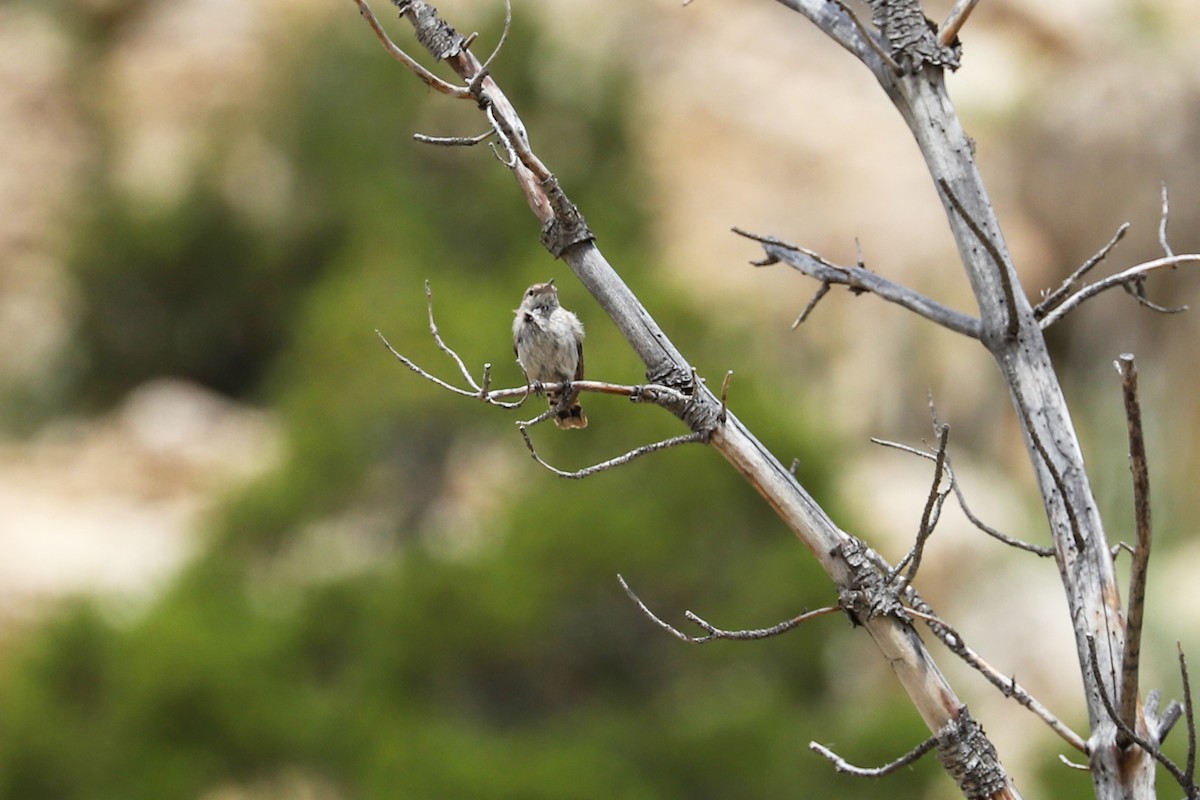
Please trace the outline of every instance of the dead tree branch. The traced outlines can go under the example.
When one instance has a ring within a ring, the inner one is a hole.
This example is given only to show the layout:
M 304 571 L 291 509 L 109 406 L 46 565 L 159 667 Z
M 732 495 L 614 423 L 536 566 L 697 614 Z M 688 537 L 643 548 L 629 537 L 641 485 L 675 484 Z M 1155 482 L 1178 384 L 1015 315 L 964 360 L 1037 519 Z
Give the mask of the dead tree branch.
M 1118 286 L 1127 287 L 1138 287 L 1149 273 L 1164 269 L 1173 269 L 1184 264 L 1200 264 L 1200 254 L 1183 254 L 1168 256 L 1134 266 L 1084 287 L 1072 295 L 1051 311 L 1041 321 L 1041 328 L 1046 330 L 1084 302 L 1107 290 Z M 1149 304 L 1155 310 L 1167 313 L 1187 310 L 1187 306 L 1172 309 Z M 1145 301 L 1144 289 L 1135 289 L 1133 295 Z
M 899 769 L 914 763 L 931 750 L 937 746 L 937 736 L 931 736 L 909 752 L 892 762 L 876 768 L 866 768 L 853 765 L 827 747 L 814 741 L 809 744 L 809 749 L 830 761 L 837 771 L 858 777 L 871 778 L 883 777 L 893 773 Z
M 821 282 L 822 287 L 799 318 L 797 324 L 803 321 L 832 285 L 844 285 L 857 294 L 869 292 L 918 314 L 952 331 L 977 339 L 980 335 L 980 324 L 978 320 L 941 304 L 913 290 L 894 282 L 860 266 L 850 267 L 834 264 L 812 251 L 789 244 L 773 237 L 757 235 L 735 227 L 734 232 L 761 244 L 767 256 L 765 260 L 753 262 L 755 266 L 767 266 L 781 262 Z
M 718 628 L 689 610 L 685 612 L 685 618 L 707 632 L 705 636 L 689 636 L 663 620 L 651 611 L 631 588 L 623 577 L 618 574 L 618 581 L 629 598 L 637 605 L 644 615 L 661 628 L 682 641 L 695 644 L 701 644 L 720 639 L 729 640 L 756 640 L 773 637 L 788 632 L 808 620 L 840 611 L 836 606 L 827 607 L 805 612 L 798 616 L 767 628 L 729 631 Z
M 681 435 L 633 449 L 622 455 L 576 471 L 570 472 L 557 469 L 542 459 L 535 449 L 527 430 L 529 423 L 522 423 L 518 427 L 528 450 L 535 461 L 549 471 L 561 477 L 571 479 L 582 479 L 603 471 L 627 464 L 645 455 L 689 443 L 704 443 L 706 435 L 702 432 L 695 432 Z M 537 421 L 548 418 L 552 415 L 552 411 L 544 414 Z

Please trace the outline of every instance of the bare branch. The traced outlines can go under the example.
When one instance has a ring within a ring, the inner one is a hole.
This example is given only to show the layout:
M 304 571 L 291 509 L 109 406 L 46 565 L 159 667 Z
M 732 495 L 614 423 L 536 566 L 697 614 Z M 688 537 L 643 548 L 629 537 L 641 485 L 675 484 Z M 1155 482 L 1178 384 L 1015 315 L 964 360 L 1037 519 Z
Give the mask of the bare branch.
M 937 736 L 933 735 L 924 741 L 908 753 L 896 760 L 877 768 L 863 768 L 851 764 L 828 748 L 814 741 L 809 744 L 809 749 L 830 761 L 837 771 L 859 777 L 876 778 L 888 775 L 903 767 L 911 765 L 931 750 L 937 746 Z
M 943 47 L 949 47 L 956 39 L 960 30 L 980 0 L 958 0 L 939 29 L 938 42 Z
M 634 592 L 622 576 L 618 574 L 618 580 L 626 594 L 634 601 L 645 616 L 676 638 L 688 643 L 701 644 L 719 639 L 732 640 L 755 640 L 767 638 L 782 634 L 811 619 L 840 611 L 837 606 L 826 607 L 806 612 L 796 617 L 768 628 L 730 631 L 717 628 L 689 610 L 684 613 L 687 619 L 707 632 L 704 636 L 689 636 L 655 615 Z
M 708 434 L 702 432 L 693 432 L 636 448 L 622 455 L 573 472 L 559 470 L 542 459 L 534 447 L 527 430 L 528 426 L 549 417 L 548 413 L 529 423 L 522 423 L 517 426 L 533 459 L 549 471 L 561 477 L 572 479 L 582 479 L 603 471 L 626 464 L 642 456 L 687 443 L 705 443 Z
M 1130 227 L 1130 223 L 1124 222 L 1117 230 L 1113 237 L 1095 254 L 1069 275 L 1058 288 L 1048 294 L 1044 298 L 1034 309 L 1034 317 L 1040 320 L 1069 295 L 1071 287 L 1097 265 L 1104 260 L 1107 256 L 1126 234 Z
M 1148 469 L 1137 384 L 1137 370 L 1133 355 L 1125 353 L 1114 363 L 1121 376 L 1128 431 L 1130 467 L 1133 483 L 1137 545 L 1134 551 L 1130 577 L 1125 646 L 1121 668 L 1120 709 L 1121 718 L 1129 729 L 1137 725 L 1139 669 L 1147 571 L 1151 548 L 1151 513 Z
M 411 57 L 392 41 L 365 0 L 354 0 L 364 18 L 388 53 L 395 59 L 403 64 L 427 85 L 443 94 L 460 99 L 469 99 L 473 96 L 468 89 L 451 84 L 434 75 Z
M 776 238 L 754 234 L 735 227 L 733 232 L 760 243 L 768 257 L 762 262 L 752 262 L 757 266 L 765 266 L 782 261 L 800 272 L 824 283 L 845 285 L 854 293 L 870 292 L 890 302 L 897 304 L 955 332 L 978 339 L 980 335 L 980 321 L 948 307 L 862 267 L 848 267 L 834 264 L 812 251 L 785 242 Z M 810 308 L 801 315 L 801 322 L 809 314 Z M 824 291 L 809 304 L 813 307 Z
M 1015 340 L 1020 325 L 1012 277 L 997 246 L 981 227 L 970 215 L 947 181 L 943 178 L 938 178 L 938 184 L 951 206 L 990 256 L 998 272 L 1005 302 L 1007 318 L 1004 334 L 1006 340 L 1010 341 Z
M 1148 273 L 1162 269 L 1173 269 L 1181 265 L 1200 263 L 1200 254 L 1181 254 L 1161 258 L 1137 265 L 1084 287 L 1064 301 L 1041 321 L 1040 326 L 1044 331 L 1084 302 L 1106 290 L 1119 286 L 1125 286 L 1142 281 Z M 1183 306 L 1178 310 L 1186 310 L 1188 306 Z M 1154 307 L 1169 312 L 1173 310 Z
M 908 613 L 925 621 L 934 634 L 947 648 L 979 673 L 1006 696 L 1011 698 L 1037 716 L 1069 745 L 1080 752 L 1087 752 L 1086 742 L 1016 681 L 1015 677 L 1003 674 L 968 646 L 955 628 L 933 613 L 926 602 L 909 587 L 906 591 L 906 598 L 913 604 Z

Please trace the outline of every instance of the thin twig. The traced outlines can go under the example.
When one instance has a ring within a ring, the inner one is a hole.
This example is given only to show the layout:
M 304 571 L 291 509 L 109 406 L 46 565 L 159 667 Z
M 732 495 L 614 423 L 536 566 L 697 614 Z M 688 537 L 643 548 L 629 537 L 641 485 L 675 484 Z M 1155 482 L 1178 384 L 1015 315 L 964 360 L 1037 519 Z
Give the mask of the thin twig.
M 939 178 L 938 183 L 951 205 L 975 237 L 988 253 L 997 269 L 1006 305 L 1007 319 L 1004 333 L 1005 339 L 1011 341 L 1016 338 L 1020 324 L 1012 278 L 997 246 L 970 215 L 944 178 Z
M 966 517 L 977 529 L 1010 546 L 1030 552 L 1042 557 L 1049 557 L 1054 555 L 1054 550 L 1050 547 L 1036 545 L 1010 536 L 988 525 L 975 515 L 968 505 L 963 491 L 958 481 L 953 481 L 952 486 L 961 509 Z
M 439 137 L 416 133 L 412 135 L 414 140 L 423 143 L 432 145 L 449 147 L 454 146 L 476 146 L 495 134 L 495 130 L 489 130 L 477 135 L 468 137 Z
M 757 267 L 782 262 L 821 282 L 848 286 L 855 293 L 870 292 L 885 300 L 901 306 L 953 331 L 976 339 L 980 338 L 980 320 L 943 305 L 909 288 L 890 280 L 862 267 L 850 267 L 833 264 L 813 251 L 790 244 L 774 237 L 759 235 L 734 227 L 734 233 L 761 243 L 767 256 L 764 260 L 752 262 Z M 809 305 L 814 305 L 825 292 L 820 292 Z M 808 310 L 801 317 L 807 316 Z
M 1174 253 L 1168 242 L 1167 233 L 1169 213 L 1169 205 L 1168 190 L 1166 182 L 1164 181 L 1161 192 L 1161 212 L 1159 230 L 1159 242 L 1166 256 L 1171 257 Z
M 1153 743 L 1146 740 L 1121 719 L 1103 683 L 1096 650 L 1095 637 L 1089 634 L 1087 640 L 1089 650 L 1091 670 L 1102 702 L 1111 720 L 1122 734 L 1152 757 L 1168 770 L 1184 790 L 1188 792 L 1189 798 L 1195 798 L 1197 789 L 1191 776 L 1182 770 Z
M 460 99 L 471 99 L 473 95 L 465 88 L 453 85 L 436 76 L 416 61 L 392 41 L 365 0 L 353 0 L 359 8 L 360 12 L 387 52 L 395 59 L 403 64 L 427 85 L 444 94 Z
M 1083 738 L 1060 720 L 1047 708 L 1016 681 L 1015 677 L 1003 674 L 968 646 L 955 628 L 936 615 L 910 586 L 905 592 L 912 605 L 909 610 L 910 614 L 925 621 L 933 633 L 952 652 L 978 672 L 1005 696 L 1011 698 L 1037 716 L 1069 745 L 1082 753 L 1087 751 L 1087 745 Z
M 689 610 L 685 612 L 685 617 L 690 621 L 706 631 L 706 636 L 689 636 L 663 620 L 651 611 L 646 605 L 634 592 L 622 576 L 618 574 L 617 578 L 625 593 L 634 601 L 645 616 L 676 638 L 689 643 L 700 644 L 719 639 L 734 640 L 755 640 L 767 638 L 784 633 L 813 618 L 840 611 L 837 606 L 826 607 L 806 612 L 796 617 L 767 628 L 730 631 L 717 628 Z
M 626 464 L 642 456 L 687 443 L 705 442 L 708 436 L 707 432 L 695 432 L 678 436 L 636 448 L 622 455 L 573 472 L 559 470 L 542 459 L 534 447 L 527 430 L 528 424 L 519 424 L 518 427 L 532 458 L 549 471 L 561 477 L 572 479 L 582 479 L 603 471 Z
M 1173 269 L 1180 265 L 1200 263 L 1200 254 L 1181 254 L 1161 258 L 1134 266 L 1082 288 L 1074 294 L 1041 320 L 1040 327 L 1045 330 L 1087 300 L 1109 289 L 1134 283 L 1144 279 L 1145 275 L 1153 271 L 1163 269 Z M 1187 310 L 1188 306 L 1182 306 L 1177 310 Z M 1160 309 L 1169 313 L 1176 309 Z
M 938 42 L 943 47 L 951 46 L 957 35 L 980 0 L 958 0 L 939 29 Z
M 1041 319 L 1069 295 L 1072 286 L 1089 272 L 1093 268 L 1104 260 L 1126 234 L 1130 227 L 1130 223 L 1126 222 L 1119 227 L 1114 235 L 1097 253 L 1092 256 L 1066 278 L 1058 288 L 1046 295 L 1042 301 L 1034 307 L 1034 318 Z
M 1059 754 L 1058 757 L 1061 763 L 1070 768 L 1079 771 L 1090 772 L 1091 768 L 1089 764 L 1081 763 L 1077 763 L 1070 760 L 1063 754 Z
M 934 473 L 913 548 L 899 561 L 885 579 L 885 583 L 891 583 L 899 573 L 908 567 L 905 577 L 897 586 L 897 591 L 903 591 L 915 578 L 921 562 L 925 545 L 937 524 L 942 506 L 951 488 L 940 489 L 946 465 L 946 451 L 948 443 L 949 425 L 940 425 L 938 431 L 938 445 L 934 459 Z
M 722 383 L 720 399 L 721 401 L 721 410 L 719 416 L 719 422 L 724 423 L 727 418 L 727 401 L 728 391 L 733 374 L 733 370 L 727 370 Z
M 464 362 L 455 351 L 446 344 L 440 335 L 434 316 L 431 283 L 427 279 L 424 284 L 426 297 L 428 322 L 430 332 L 437 346 L 455 362 L 465 380 L 478 392 L 481 388 L 474 381 Z
M 793 330 L 797 329 L 809 316 L 819 303 L 829 292 L 832 284 L 827 280 L 821 282 L 818 288 L 803 310 L 792 323 L 791 328 Z
M 1194 800 L 1197 796 L 1197 789 L 1194 778 L 1196 761 L 1197 745 L 1196 727 L 1187 662 L 1181 644 L 1177 642 L 1177 648 L 1181 674 L 1184 698 L 1183 705 L 1183 713 L 1186 721 L 1188 733 L 1188 745 L 1184 778 L 1189 800 Z
M 851 764 L 828 748 L 814 741 L 809 744 L 809 749 L 830 761 L 839 772 L 867 778 L 876 778 L 885 776 L 903 767 L 910 765 L 934 748 L 937 744 L 937 736 L 933 735 L 908 753 L 896 760 L 877 768 L 863 768 Z
M 482 81 L 489 73 L 491 65 L 500 53 L 508 38 L 510 33 L 512 18 L 511 0 L 505 0 L 505 23 L 500 39 L 492 52 L 484 62 L 479 70 L 472 79 L 467 88 L 474 95 L 478 94 Z
M 1133 554 L 1130 577 L 1125 644 L 1121 667 L 1122 682 L 1119 696 L 1121 718 L 1130 729 L 1136 726 L 1141 642 L 1148 565 L 1151 549 L 1151 513 L 1149 476 L 1139 398 L 1136 364 L 1132 355 L 1127 353 L 1118 358 L 1115 365 L 1121 377 L 1128 432 L 1130 469 L 1132 473 L 1137 544 Z

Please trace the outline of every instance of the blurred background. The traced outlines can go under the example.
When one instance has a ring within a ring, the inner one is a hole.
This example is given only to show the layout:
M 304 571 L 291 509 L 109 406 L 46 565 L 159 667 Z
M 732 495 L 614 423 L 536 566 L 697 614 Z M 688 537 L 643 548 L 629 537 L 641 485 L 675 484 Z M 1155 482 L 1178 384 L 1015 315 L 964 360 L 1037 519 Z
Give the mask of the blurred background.
M 756 495 L 714 454 L 699 447 L 666 452 L 581 482 L 562 481 L 531 463 L 508 413 L 448 395 L 393 361 L 373 332 L 444 378 L 457 374 L 429 337 L 422 282 L 430 280 L 440 332 L 477 374 L 490 361 L 497 386 L 521 382 L 511 356 L 510 313 L 527 284 L 552 277 L 587 326 L 589 376 L 626 384 L 643 380 L 639 364 L 587 295 L 538 245 L 536 224 L 508 175 L 486 149 L 439 149 L 413 143 L 410 134 L 471 135 L 484 129 L 476 109 L 429 91 L 383 52 L 349 0 L 8 0 L 0 3 L 0 357 L 0 798 L 579 798 L 956 797 L 933 758 L 878 783 L 843 777 L 806 749 L 815 738 L 864 766 L 899 757 L 927 735 L 871 643 L 831 615 L 769 642 L 686 646 L 652 627 L 618 588 L 618 571 L 660 615 L 681 625 L 687 608 L 726 628 L 762 627 L 836 600 L 827 580 Z M 872 298 L 834 290 L 797 331 L 789 327 L 816 287 L 784 267 L 749 267 L 760 252 L 728 231 L 733 224 L 866 265 L 968 313 L 975 310 L 931 182 L 903 124 L 866 71 L 802 19 L 775 3 L 515 0 L 512 40 L 492 71 L 527 121 L 534 146 L 584 212 L 608 258 L 709 381 L 735 368 L 730 405 L 843 525 L 895 560 L 909 547 L 928 491 L 929 464 L 868 443 L 871 435 L 918 445 L 931 438 L 929 397 L 951 429 L 952 457 L 973 509 L 996 528 L 1044 544 L 1047 530 L 1004 388 L 983 349 Z M 949 80 L 1029 295 L 1054 287 L 1128 220 L 1133 228 L 1098 275 L 1156 257 L 1162 181 L 1171 189 L 1170 240 L 1176 252 L 1200 251 L 1200 66 L 1193 0 L 990 0 L 965 26 L 963 68 Z M 1142 681 L 1180 697 L 1174 642 L 1200 655 L 1194 491 L 1200 448 L 1196 313 L 1158 317 L 1115 291 L 1087 304 L 1049 334 L 1113 541 L 1133 538 L 1124 424 L 1115 356 L 1138 355 L 1157 528 Z M 919 587 L 982 655 L 1081 730 L 1087 723 L 1055 564 L 1001 548 L 948 511 L 926 554 Z M 1090 779 L 1057 763 L 1063 747 L 1037 720 L 934 650 L 1027 796 L 1090 797 Z M 681 430 L 660 410 L 589 396 L 587 431 L 537 430 L 537 446 L 555 465 L 575 469 Z M 445 0 L 443 16 L 490 51 L 504 15 L 499 2 Z M 1150 298 L 1167 305 L 1200 303 L 1200 281 L 1185 269 L 1149 281 Z M 401 45 L 417 48 L 383 1 L 374 4 Z M 926 4 L 939 21 L 951 2 Z

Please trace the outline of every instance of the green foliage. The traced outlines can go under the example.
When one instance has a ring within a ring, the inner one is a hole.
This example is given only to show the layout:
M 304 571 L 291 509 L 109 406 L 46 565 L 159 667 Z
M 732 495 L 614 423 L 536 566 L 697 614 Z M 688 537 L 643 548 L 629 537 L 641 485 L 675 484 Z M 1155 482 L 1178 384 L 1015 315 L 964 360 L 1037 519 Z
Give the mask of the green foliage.
M 431 104 L 450 102 L 427 96 L 354 25 L 328 30 L 279 69 L 291 78 L 259 125 L 295 171 L 290 210 L 278 228 L 255 227 L 203 177 L 177 206 L 142 214 L 102 180 L 76 259 L 88 300 L 79 345 L 86 365 L 77 387 L 79 403 L 108 402 L 149 375 L 170 372 L 273 405 L 285 423 L 288 453 L 280 467 L 230 498 L 213 517 L 208 551 L 138 620 L 115 623 L 83 603 L 28 637 L 0 674 L 0 798 L 192 798 L 229 784 L 255 785 L 297 767 L 358 798 L 703 798 L 915 794 L 936 770 L 923 767 L 889 785 L 846 781 L 804 748 L 831 729 L 846 752 L 893 758 L 919 738 L 919 724 L 894 725 L 873 715 L 859 727 L 837 726 L 821 657 L 834 617 L 765 643 L 686 646 L 653 627 L 619 590 L 614 574 L 622 571 L 652 607 L 680 625 L 686 607 L 725 627 L 759 627 L 834 600 L 829 583 L 756 494 L 715 454 L 699 445 L 673 450 L 582 482 L 563 482 L 529 462 L 511 422 L 540 408 L 542 400 L 509 414 L 447 395 L 391 360 L 373 336 L 376 327 L 430 370 L 453 377 L 453 366 L 429 339 L 422 286 L 431 280 L 440 330 L 476 372 L 490 361 L 497 383 L 517 384 L 507 329 L 524 286 L 563 272 L 536 244 L 536 226 L 507 175 L 486 150 L 435 152 L 402 139 Z M 830 467 L 799 414 L 782 414 L 733 335 L 693 316 L 653 280 L 627 123 L 628 88 L 621 76 L 606 75 L 588 98 L 554 95 L 538 82 L 535 33 L 518 30 L 496 72 L 535 131 L 571 129 L 538 146 L 589 218 L 610 258 L 636 277 L 638 293 L 685 349 L 739 367 L 734 406 L 768 445 Z M 678 422 L 658 410 L 589 395 L 590 428 L 582 432 L 535 431 L 538 447 L 554 463 L 581 466 L 680 431 Z M 640 382 L 641 367 L 581 290 L 563 281 L 564 300 L 586 320 L 590 374 L 617 381 Z M 315 539 L 349 546 L 321 526 L 362 508 L 387 510 L 386 523 L 372 530 L 370 559 L 338 572 L 304 553 Z M 435 509 L 462 507 L 462 486 L 494 486 L 500 497 L 479 508 L 466 546 L 436 521 Z M 825 474 L 803 467 L 803 481 L 820 496 L 828 491 Z

